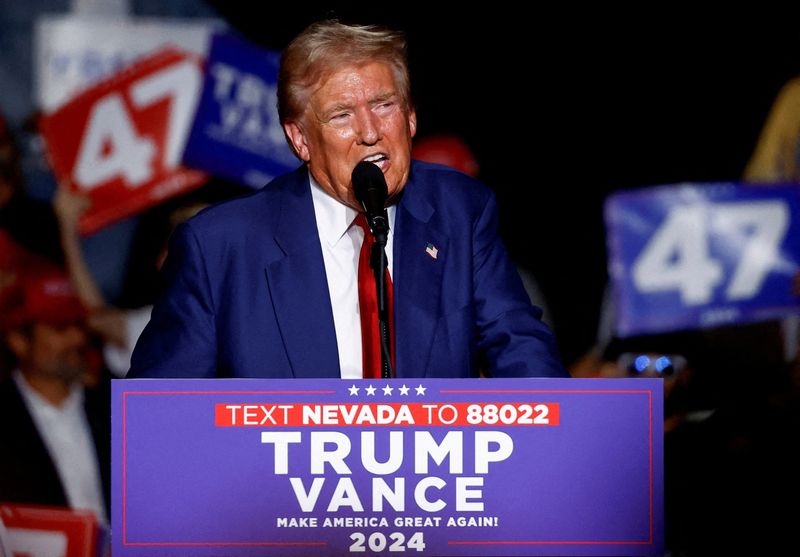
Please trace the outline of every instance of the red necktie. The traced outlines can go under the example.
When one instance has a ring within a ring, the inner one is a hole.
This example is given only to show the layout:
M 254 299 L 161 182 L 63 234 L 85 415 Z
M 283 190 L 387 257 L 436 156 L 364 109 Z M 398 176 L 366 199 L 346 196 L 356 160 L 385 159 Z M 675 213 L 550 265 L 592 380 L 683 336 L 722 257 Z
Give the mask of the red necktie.
M 364 213 L 359 213 L 353 223 L 361 227 L 364 233 L 364 239 L 360 252 L 358 268 L 358 291 L 362 339 L 362 362 L 363 378 L 382 378 L 382 362 L 379 329 L 378 324 L 378 304 L 375 279 L 370 263 L 371 251 L 376 239 L 369 231 Z M 389 327 L 392 363 L 394 369 L 394 352 L 395 354 L 393 327 L 393 289 L 390 275 L 387 267 L 386 274 L 386 284 L 389 314 Z

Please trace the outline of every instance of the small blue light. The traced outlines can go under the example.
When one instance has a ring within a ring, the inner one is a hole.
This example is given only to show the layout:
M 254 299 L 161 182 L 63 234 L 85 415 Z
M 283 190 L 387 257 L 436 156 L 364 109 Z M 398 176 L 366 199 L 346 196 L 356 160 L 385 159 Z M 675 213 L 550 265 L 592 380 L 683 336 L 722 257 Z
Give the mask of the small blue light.
M 648 367 L 650 363 L 650 358 L 645 355 L 640 355 L 634 360 L 634 364 L 635 370 L 639 373 L 644 372 Z
M 660 356 L 655 362 L 655 367 L 657 372 L 661 373 L 668 367 L 672 366 L 672 362 L 670 358 L 666 356 Z

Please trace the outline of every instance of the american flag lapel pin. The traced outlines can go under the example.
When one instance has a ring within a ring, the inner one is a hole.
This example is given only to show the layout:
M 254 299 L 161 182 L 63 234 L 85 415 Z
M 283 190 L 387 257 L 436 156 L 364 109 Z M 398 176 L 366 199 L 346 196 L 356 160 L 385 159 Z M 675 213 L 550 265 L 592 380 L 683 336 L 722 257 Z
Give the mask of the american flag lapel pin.
M 438 249 L 432 243 L 428 242 L 425 247 L 425 251 L 433 260 L 437 260 L 438 256 Z

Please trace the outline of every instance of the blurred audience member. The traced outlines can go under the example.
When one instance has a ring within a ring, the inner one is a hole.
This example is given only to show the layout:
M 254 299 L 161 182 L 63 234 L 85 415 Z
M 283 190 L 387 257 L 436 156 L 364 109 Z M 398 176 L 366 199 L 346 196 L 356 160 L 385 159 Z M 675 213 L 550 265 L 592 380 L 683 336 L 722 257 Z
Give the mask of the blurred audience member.
M 74 292 L 68 277 L 61 271 L 41 270 L 31 275 L 20 276 L 3 299 L 0 309 L 0 330 L 3 342 L 13 356 L 15 364 L 12 374 L 0 384 L 0 501 L 62 506 L 93 510 L 101 522 L 106 522 L 109 461 L 109 421 L 108 402 L 102 391 L 85 389 L 83 381 L 92 370 L 91 346 L 84 323 L 86 312 Z
M 477 159 L 464 141 L 456 135 L 446 134 L 439 134 L 426 137 L 415 141 L 412 150 L 412 158 L 426 162 L 447 165 L 473 177 L 477 177 L 479 170 L 479 165 Z
M 744 171 L 745 181 L 766 183 L 775 182 L 796 182 L 800 180 L 800 77 L 796 77 L 784 85 L 776 97 L 763 127 L 755 149 Z
M 758 485 L 750 488 L 756 507 L 783 508 L 794 505 L 800 490 L 800 478 L 797 472 L 800 463 L 795 449 L 797 433 L 800 428 L 800 315 L 796 314 L 780 320 L 782 351 L 771 342 L 772 361 L 753 361 L 753 356 L 737 341 L 743 338 L 752 343 L 753 331 L 745 331 L 733 345 L 737 350 L 724 352 L 728 362 L 739 365 L 742 360 L 750 362 L 751 380 L 759 390 L 751 388 L 741 396 L 744 408 L 757 413 L 755 433 L 749 441 L 753 447 L 747 473 L 760 479 Z M 782 87 L 772 105 L 751 158 L 744 172 L 744 180 L 755 183 L 800 183 L 800 77 L 794 77 Z M 774 511 L 765 515 L 762 538 L 786 539 L 794 526 L 793 515 Z M 794 276 L 793 293 L 800 297 L 800 272 Z M 783 360 L 783 373 L 774 371 L 782 368 L 775 362 L 781 355 Z M 768 403 L 763 407 L 752 402 L 763 398 Z M 775 498 L 764 497 L 768 493 L 775 493 Z M 764 325 L 776 327 L 774 322 Z
M 724 473 L 719 467 L 726 457 L 727 432 L 712 400 L 701 394 L 708 391 L 698 384 L 703 375 L 696 372 L 695 368 L 704 350 L 701 333 L 670 333 L 627 338 L 613 337 L 607 340 L 604 352 L 597 354 L 591 376 L 608 378 L 621 377 L 639 377 L 662 378 L 664 387 L 665 502 L 666 546 L 669 556 L 704 555 L 718 543 L 720 548 L 724 547 L 720 540 L 725 520 Z
M 699 556 L 748 552 L 754 547 L 774 547 L 788 542 L 790 516 L 779 509 L 792 504 L 798 485 L 796 470 L 798 459 L 793 449 L 800 415 L 796 404 L 776 404 L 772 396 L 785 390 L 785 374 L 775 336 L 761 323 L 709 330 L 688 331 L 626 338 L 612 336 L 604 342 L 604 350 L 586 356 L 581 376 L 602 377 L 661 377 L 664 382 L 664 450 L 666 547 L 670 556 Z
M 800 77 L 795 77 L 783 86 L 776 97 L 768 115 L 753 153 L 745 169 L 743 177 L 745 181 L 756 183 L 779 183 L 800 182 Z M 781 324 L 784 344 L 784 358 L 790 362 L 800 358 L 800 316 L 796 315 L 783 320 Z M 800 282 L 800 272 L 796 277 L 796 282 Z M 800 296 L 800 290 L 795 293 Z
M 694 368 L 701 359 L 703 341 L 701 333 L 693 332 L 672 333 L 625 338 L 614 337 L 609 342 L 594 371 L 590 376 L 603 378 L 640 377 L 659 378 L 664 380 L 664 403 L 665 432 L 672 432 L 686 420 L 697 422 L 709 417 L 713 412 L 714 402 L 706 387 L 701 385 Z
M 52 262 L 29 251 L 15 242 L 5 230 L 0 229 L 0 308 L 4 308 L 6 299 L 13 294 L 18 277 L 23 276 L 27 273 L 43 272 L 49 269 L 57 268 Z M 11 370 L 11 364 L 13 360 L 7 348 L 0 341 L 0 379 L 7 377 Z M 0 313 L 0 320 L 4 317 Z
M 137 340 L 150 318 L 152 304 L 133 309 L 124 309 L 115 307 L 107 302 L 90 271 L 82 253 L 80 239 L 77 227 L 80 215 L 90 207 L 89 197 L 74 193 L 65 187 L 59 187 L 54 200 L 54 208 L 58 219 L 62 249 L 69 275 L 78 297 L 90 313 L 87 319 L 87 324 L 93 332 L 100 336 L 104 343 L 103 356 L 107 367 L 115 376 L 124 377 L 130 367 L 130 358 Z M 169 233 L 179 224 L 207 206 L 205 203 L 196 202 L 178 207 L 170 216 Z M 167 241 L 164 241 L 156 263 L 160 267 L 166 257 Z

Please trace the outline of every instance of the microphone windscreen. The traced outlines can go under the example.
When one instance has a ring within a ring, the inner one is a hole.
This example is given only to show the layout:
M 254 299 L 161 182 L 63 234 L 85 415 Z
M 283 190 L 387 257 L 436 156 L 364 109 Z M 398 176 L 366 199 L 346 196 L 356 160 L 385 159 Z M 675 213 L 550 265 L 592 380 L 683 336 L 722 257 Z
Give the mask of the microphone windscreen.
M 379 167 L 370 162 L 362 161 L 357 164 L 352 173 L 352 182 L 356 199 L 363 205 L 368 216 L 382 213 L 388 194 L 388 188 L 383 173 Z

